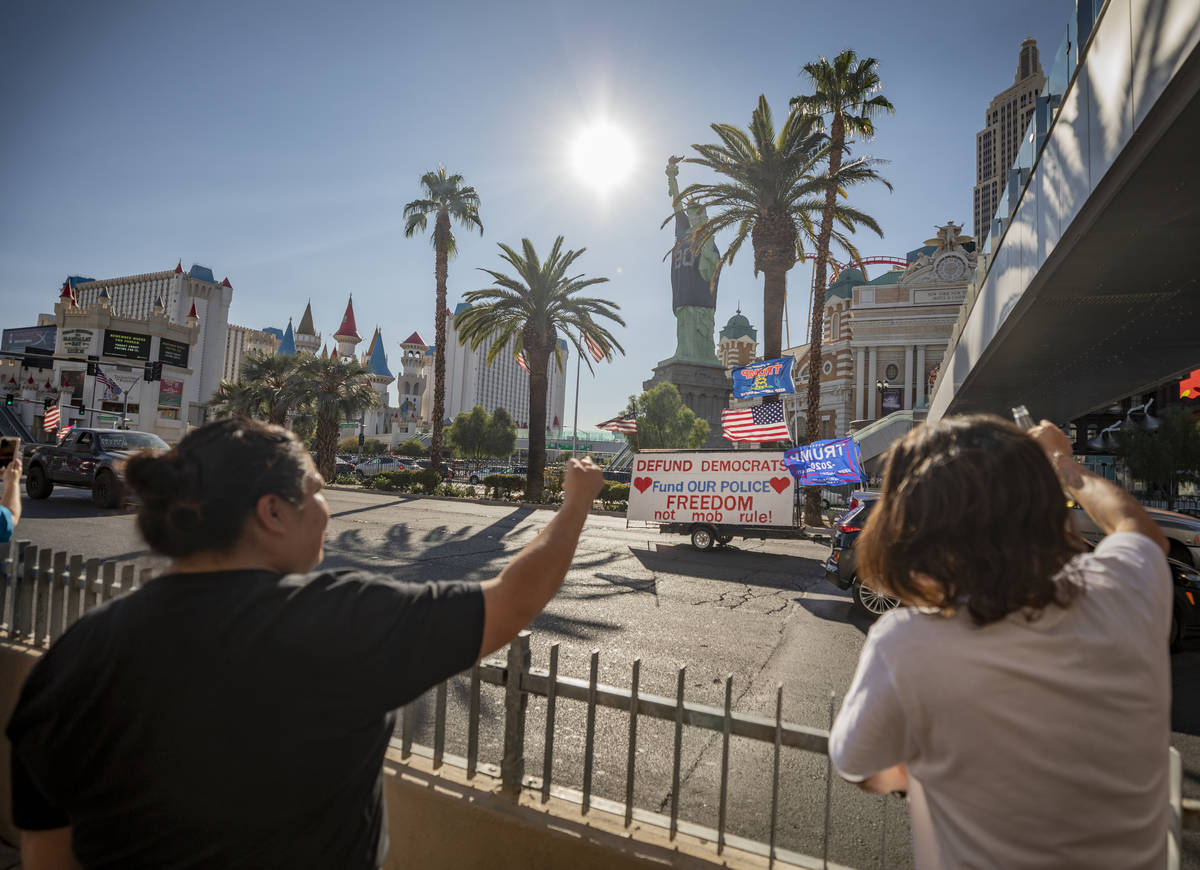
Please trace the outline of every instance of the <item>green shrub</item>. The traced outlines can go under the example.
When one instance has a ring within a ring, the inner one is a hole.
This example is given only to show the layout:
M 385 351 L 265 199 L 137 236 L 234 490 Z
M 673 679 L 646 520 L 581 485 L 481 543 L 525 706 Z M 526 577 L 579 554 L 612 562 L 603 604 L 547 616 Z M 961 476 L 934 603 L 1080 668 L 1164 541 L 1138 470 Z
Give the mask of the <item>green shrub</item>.
M 445 483 L 438 487 L 437 494 L 439 495 L 460 498 L 467 498 L 474 497 L 476 494 L 473 488 L 468 486 L 457 486 L 451 483 Z
M 442 476 L 439 471 L 432 469 L 421 469 L 423 470 L 405 472 L 413 476 L 413 486 L 414 490 L 419 486 L 425 494 L 434 494 L 442 482 Z
M 598 496 L 606 510 L 620 510 L 625 509 L 629 496 L 629 484 L 614 481 L 607 481 L 602 487 Z
M 494 474 L 486 476 L 483 480 L 485 491 L 491 489 L 494 498 L 509 498 L 512 492 L 525 490 L 526 481 L 523 476 L 506 474 Z
M 361 482 L 355 473 L 343 473 L 336 476 L 333 482 L 339 485 L 359 485 Z
M 373 489 L 385 491 L 391 491 L 396 489 L 395 483 L 392 478 L 390 473 L 380 473 L 367 478 L 364 482 L 364 486 Z

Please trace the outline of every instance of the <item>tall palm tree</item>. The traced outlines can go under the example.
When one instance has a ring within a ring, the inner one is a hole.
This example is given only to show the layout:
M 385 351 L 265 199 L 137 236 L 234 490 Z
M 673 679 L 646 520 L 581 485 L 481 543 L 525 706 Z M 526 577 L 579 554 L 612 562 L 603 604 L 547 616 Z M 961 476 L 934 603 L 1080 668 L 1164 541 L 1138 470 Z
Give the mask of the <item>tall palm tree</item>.
M 425 173 L 419 180 L 425 197 L 409 202 L 404 209 L 406 239 L 426 230 L 429 216 L 434 215 L 433 245 L 435 250 L 436 305 L 435 315 L 434 402 L 432 412 L 432 433 L 430 461 L 433 468 L 440 469 L 441 463 L 443 421 L 445 414 L 445 363 L 448 259 L 458 251 L 451 224 L 452 219 L 467 228 L 478 227 L 482 236 L 483 226 L 479 216 L 480 198 L 473 187 L 462 185 L 463 177 L 457 174 L 448 175 L 443 166 L 434 171 Z
M 367 409 L 377 405 L 380 399 L 368 380 L 370 370 L 352 358 L 325 358 L 314 355 L 306 355 L 299 365 L 303 386 L 298 404 L 316 414 L 317 422 L 315 440 L 318 469 L 327 480 L 334 480 L 337 451 L 341 421 L 354 419 Z
M 568 276 L 567 271 L 586 249 L 562 251 L 563 237 L 558 235 L 545 261 L 541 261 L 529 239 L 522 239 L 523 255 L 501 243 L 502 258 L 516 270 L 517 278 L 484 268 L 498 286 L 469 292 L 464 299 L 471 305 L 456 320 L 460 340 L 475 350 L 491 339 L 486 361 L 490 365 L 500 353 L 524 354 L 529 373 L 529 458 L 526 497 L 535 501 L 541 498 L 544 484 L 546 399 L 548 386 L 548 365 L 552 354 L 561 372 L 564 360 L 557 341 L 562 332 L 591 371 L 592 367 L 582 335 L 588 335 L 608 359 L 623 349 L 607 328 L 594 321 L 599 316 L 624 326 L 617 304 L 604 299 L 576 295 L 584 288 L 606 282 L 608 278 L 586 278 L 582 275 Z
M 782 317 L 786 296 L 787 272 L 804 257 L 805 244 L 813 245 L 817 236 L 814 215 L 820 211 L 827 187 L 845 188 L 877 177 L 870 160 L 859 160 L 844 164 L 839 171 L 828 176 L 820 169 L 829 152 L 829 139 L 820 132 L 816 120 L 792 111 L 776 135 L 771 109 L 764 95 L 760 96 L 747 132 L 731 124 L 711 124 L 721 143 L 691 146 L 699 155 L 686 161 L 703 166 L 725 178 L 715 184 L 692 184 L 678 193 L 676 210 L 689 204 L 704 207 L 709 216 L 693 229 L 688 245 L 695 252 L 719 232 L 732 227 L 735 234 L 714 270 L 714 284 L 724 266 L 731 263 L 748 237 L 753 245 L 755 274 L 764 273 L 764 357 L 778 357 L 782 351 Z M 859 254 L 848 236 L 860 223 L 882 234 L 874 219 L 843 204 L 835 209 L 837 227 L 831 228 L 831 238 L 857 259 Z
M 824 57 L 803 66 L 813 92 L 793 98 L 790 104 L 794 109 L 823 127 L 827 115 L 829 132 L 828 174 L 831 179 L 838 175 L 852 138 L 869 138 L 875 134 L 874 119 L 883 112 L 894 113 L 894 106 L 879 92 L 881 85 L 875 57 L 858 58 L 854 51 L 846 48 L 831 61 Z M 816 251 L 811 319 L 809 380 L 807 391 L 806 439 L 811 443 L 820 437 L 819 399 L 821 372 L 820 361 L 829 250 L 836 214 L 837 185 L 826 187 Z M 806 495 L 806 521 L 815 524 L 819 520 L 820 494 L 818 488 L 809 488 Z
M 239 414 L 264 420 L 275 425 L 286 425 L 289 410 L 296 404 L 301 388 L 298 359 L 294 356 L 251 353 L 243 361 L 238 382 L 222 381 L 217 392 L 208 404 L 216 409 L 217 415 Z

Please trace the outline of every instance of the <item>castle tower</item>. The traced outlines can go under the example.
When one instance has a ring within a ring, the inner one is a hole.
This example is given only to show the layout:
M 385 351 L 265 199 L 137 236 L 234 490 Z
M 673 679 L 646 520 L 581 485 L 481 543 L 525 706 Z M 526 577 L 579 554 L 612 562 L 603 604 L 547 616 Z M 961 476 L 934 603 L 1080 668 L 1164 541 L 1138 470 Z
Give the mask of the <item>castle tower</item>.
M 337 332 L 332 335 L 338 345 L 336 349 L 339 357 L 353 359 L 355 355 L 355 348 L 357 344 L 361 343 L 362 339 L 357 332 L 351 294 L 348 302 L 342 322 Z
M 316 354 L 322 343 L 320 334 L 315 332 L 310 300 L 306 306 L 303 315 L 294 335 L 295 346 L 298 353 L 307 353 Z
M 402 355 L 402 373 L 397 385 L 400 421 L 409 423 L 414 429 L 422 417 L 422 401 L 425 390 L 425 366 L 426 355 L 430 348 L 423 340 L 418 333 L 414 333 L 401 343 Z
M 748 364 L 755 359 L 757 351 L 757 332 L 751 325 L 749 320 L 741 313 L 740 306 L 719 334 L 718 357 L 727 369 Z
M 394 428 L 390 426 L 395 410 L 389 406 L 388 395 L 388 387 L 395 379 L 389 369 L 380 329 L 377 326 L 366 353 L 361 358 L 362 364 L 369 369 L 368 381 L 379 396 L 379 404 L 376 408 L 368 409 L 364 414 L 364 435 L 370 436 L 391 435 L 390 443 L 394 445 L 395 441 Z
M 290 356 L 295 355 L 297 350 L 293 328 L 291 319 L 289 318 L 288 325 L 276 353 L 278 355 Z

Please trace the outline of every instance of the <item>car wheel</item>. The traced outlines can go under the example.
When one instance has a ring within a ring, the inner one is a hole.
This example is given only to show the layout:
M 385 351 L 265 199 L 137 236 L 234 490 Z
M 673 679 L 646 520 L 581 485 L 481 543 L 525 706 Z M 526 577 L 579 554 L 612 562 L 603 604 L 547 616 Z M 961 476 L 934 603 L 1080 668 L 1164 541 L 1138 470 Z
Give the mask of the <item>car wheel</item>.
M 864 611 L 874 616 L 879 616 L 899 606 L 899 600 L 889 595 L 879 592 L 864 584 L 856 578 L 852 585 L 852 594 L 855 605 Z
M 696 526 L 692 528 L 691 537 L 691 542 L 694 548 L 698 550 L 704 551 L 712 549 L 715 542 L 715 535 L 713 529 L 707 526 Z
M 1181 629 L 1176 612 L 1173 610 L 1170 623 L 1169 636 L 1169 649 L 1172 653 L 1180 651 L 1182 635 Z
M 43 467 L 39 465 L 29 469 L 26 478 L 26 490 L 29 497 L 38 500 L 48 498 L 53 490 L 53 484 L 48 478 Z
M 120 506 L 123 500 L 121 484 L 113 473 L 108 471 L 102 471 L 96 476 L 93 486 L 93 500 L 96 505 L 105 508 L 115 508 Z
M 469 484 L 476 485 L 480 483 L 480 478 L 476 475 L 471 475 L 469 479 Z

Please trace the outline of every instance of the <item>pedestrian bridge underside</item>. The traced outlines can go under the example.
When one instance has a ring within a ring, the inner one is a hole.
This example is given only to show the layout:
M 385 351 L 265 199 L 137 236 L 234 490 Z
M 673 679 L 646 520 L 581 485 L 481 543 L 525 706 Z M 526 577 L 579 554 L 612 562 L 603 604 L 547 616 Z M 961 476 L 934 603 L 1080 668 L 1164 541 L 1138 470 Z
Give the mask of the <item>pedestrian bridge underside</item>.
M 984 277 L 971 290 L 930 404 L 930 418 L 980 411 L 1005 414 L 1014 405 L 1025 404 L 1035 416 L 1063 422 L 1200 367 L 1200 159 L 1200 6 L 1163 0 L 1110 0 L 1031 174 L 1012 178 L 1009 194 L 1017 204 L 979 274 Z

